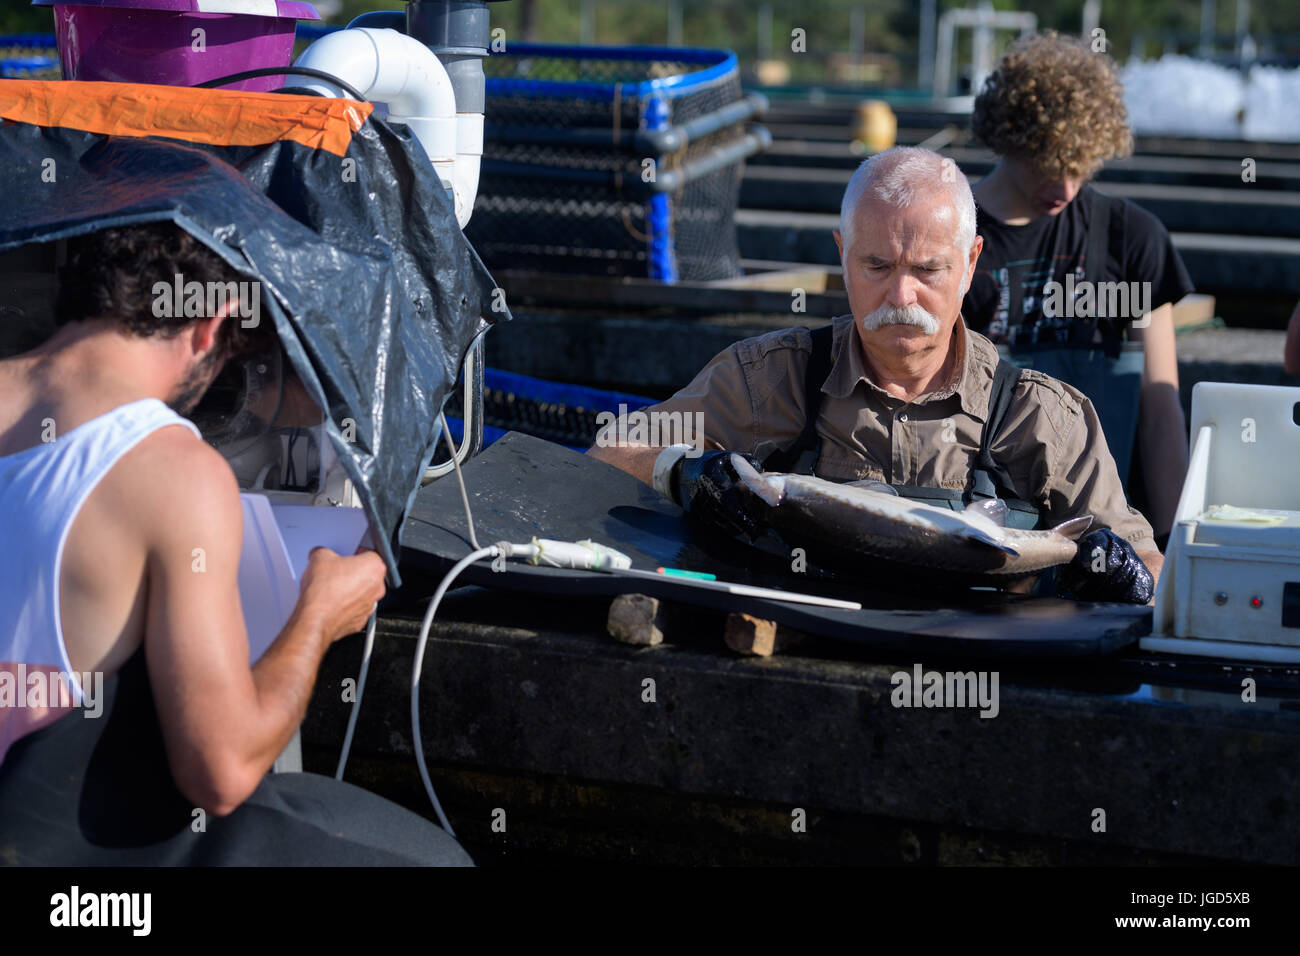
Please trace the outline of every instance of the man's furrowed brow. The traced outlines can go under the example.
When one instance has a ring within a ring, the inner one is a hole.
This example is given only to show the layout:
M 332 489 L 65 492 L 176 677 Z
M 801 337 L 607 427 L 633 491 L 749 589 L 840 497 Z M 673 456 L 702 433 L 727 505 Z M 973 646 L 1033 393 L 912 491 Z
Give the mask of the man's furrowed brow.
M 915 268 L 930 269 L 939 269 L 949 267 L 953 264 L 952 258 L 941 254 L 935 254 L 922 257 L 910 258 L 907 261 L 908 266 Z

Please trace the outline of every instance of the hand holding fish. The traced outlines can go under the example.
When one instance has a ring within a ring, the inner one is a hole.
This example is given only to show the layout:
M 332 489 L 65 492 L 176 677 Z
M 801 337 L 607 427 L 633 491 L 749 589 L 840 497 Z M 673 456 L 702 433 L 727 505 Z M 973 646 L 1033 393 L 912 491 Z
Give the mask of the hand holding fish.
M 1154 592 L 1153 576 L 1132 546 L 1109 529 L 1099 529 L 1084 536 L 1078 543 L 1078 554 L 1057 572 L 1057 591 L 1060 596 L 1083 601 L 1104 601 L 1143 604 L 1149 603 Z
M 743 534 L 752 539 L 762 530 L 747 509 L 747 501 L 739 491 L 740 481 L 732 457 L 740 459 L 761 472 L 761 465 L 753 457 L 725 451 L 707 452 L 698 458 L 682 458 L 675 468 L 676 473 L 670 485 L 678 502 L 694 519 L 716 527 L 730 534 Z

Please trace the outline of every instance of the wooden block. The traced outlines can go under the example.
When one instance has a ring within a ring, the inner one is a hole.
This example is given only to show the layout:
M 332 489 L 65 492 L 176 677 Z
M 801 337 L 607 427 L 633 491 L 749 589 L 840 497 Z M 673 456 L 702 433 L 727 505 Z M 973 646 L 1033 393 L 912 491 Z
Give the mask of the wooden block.
M 607 620 L 607 631 L 614 639 L 627 644 L 639 646 L 655 646 L 661 644 L 664 638 L 661 615 L 661 602 L 657 599 L 641 594 L 622 594 L 612 601 Z
M 754 656 L 770 657 L 777 648 L 777 624 L 773 621 L 759 618 L 743 613 L 730 613 L 727 619 L 724 632 L 724 640 L 728 647 L 737 653 Z
M 827 291 L 830 268 L 826 266 L 812 265 L 793 268 L 785 268 L 762 272 L 752 273 L 741 277 L 711 281 L 705 284 L 715 288 L 754 289 L 785 292 L 787 296 L 792 288 L 801 288 L 810 293 L 822 293 Z

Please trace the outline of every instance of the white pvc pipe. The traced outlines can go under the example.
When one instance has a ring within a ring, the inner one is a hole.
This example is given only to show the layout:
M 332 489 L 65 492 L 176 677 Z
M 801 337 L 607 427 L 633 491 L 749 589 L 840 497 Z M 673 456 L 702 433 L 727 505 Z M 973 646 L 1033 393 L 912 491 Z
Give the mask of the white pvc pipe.
M 407 124 L 423 146 L 445 188 L 453 192 L 458 224 L 463 227 L 469 220 L 477 189 L 482 143 L 483 114 L 457 113 L 453 87 L 444 67 L 433 52 L 421 42 L 393 29 L 356 28 L 329 33 L 312 44 L 294 64 L 324 71 L 356 87 L 366 98 L 388 103 L 390 120 Z M 293 84 L 334 98 L 346 95 L 341 88 L 325 80 L 303 77 L 294 79 Z
M 463 229 L 471 218 L 479 182 L 481 158 L 483 153 L 484 118 L 482 113 L 457 113 L 457 155 L 454 174 L 454 195 L 455 209 L 458 225 Z

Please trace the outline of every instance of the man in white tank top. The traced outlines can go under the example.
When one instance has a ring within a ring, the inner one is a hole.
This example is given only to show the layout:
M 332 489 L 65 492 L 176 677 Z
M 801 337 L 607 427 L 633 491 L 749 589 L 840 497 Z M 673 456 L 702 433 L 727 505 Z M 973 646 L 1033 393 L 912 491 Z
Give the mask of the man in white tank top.
M 112 674 L 142 648 L 171 776 L 183 797 L 219 818 L 235 811 L 258 786 L 303 719 L 321 658 L 333 642 L 362 628 L 384 590 L 385 564 L 372 550 L 345 557 L 320 548 L 312 554 L 295 611 L 276 641 L 252 668 L 236 580 L 243 528 L 239 490 L 230 466 L 185 419 L 228 358 L 245 348 L 247 332 L 226 312 L 202 318 L 156 318 L 152 306 L 153 283 L 179 274 L 188 282 L 245 280 L 189 235 L 168 223 L 108 230 L 80 243 L 62 277 L 56 335 L 32 350 L 0 362 L 0 552 L 0 667 Z M 0 715 L 0 780 L 6 750 L 61 715 L 58 710 L 41 715 Z

